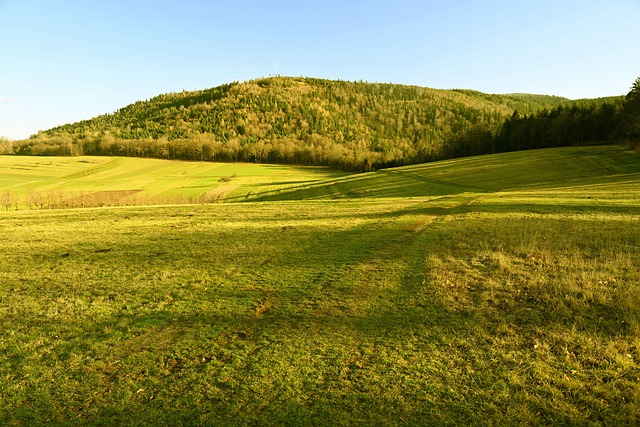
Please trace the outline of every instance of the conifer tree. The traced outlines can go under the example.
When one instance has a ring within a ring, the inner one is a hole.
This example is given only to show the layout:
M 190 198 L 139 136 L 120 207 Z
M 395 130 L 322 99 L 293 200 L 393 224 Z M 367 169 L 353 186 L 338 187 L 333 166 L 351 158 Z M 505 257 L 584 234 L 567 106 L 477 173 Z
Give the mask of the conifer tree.
M 626 137 L 635 142 L 640 142 L 640 76 L 635 81 L 630 91 L 626 96 L 623 110 L 624 120 L 624 130 Z

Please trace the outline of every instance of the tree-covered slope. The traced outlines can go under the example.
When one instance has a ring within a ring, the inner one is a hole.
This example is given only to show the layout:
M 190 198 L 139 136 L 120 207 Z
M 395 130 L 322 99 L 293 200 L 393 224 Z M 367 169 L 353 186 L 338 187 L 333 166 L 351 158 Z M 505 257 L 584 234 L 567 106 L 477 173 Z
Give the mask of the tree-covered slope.
M 515 113 L 528 114 L 572 103 L 565 98 L 537 95 L 491 95 L 469 90 L 440 90 L 406 85 L 337 81 L 307 78 L 276 77 L 223 85 L 212 89 L 166 94 L 132 104 L 113 113 L 42 132 L 20 146 L 21 154 L 78 154 L 123 155 L 180 159 L 315 164 L 362 170 L 378 167 L 399 165 L 453 157 L 460 139 L 473 140 L 474 149 L 464 149 L 464 155 L 491 151 L 492 137 L 498 132 L 504 121 Z

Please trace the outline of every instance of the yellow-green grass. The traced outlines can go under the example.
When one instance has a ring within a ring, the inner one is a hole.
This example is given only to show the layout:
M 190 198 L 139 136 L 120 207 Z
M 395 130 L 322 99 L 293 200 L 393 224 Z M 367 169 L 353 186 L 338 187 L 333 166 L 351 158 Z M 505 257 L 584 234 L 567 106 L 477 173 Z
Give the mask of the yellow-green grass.
M 149 159 L 102 157 L 46 157 L 0 156 L 0 201 L 3 207 L 22 208 L 35 204 L 34 199 L 47 199 L 48 207 L 66 207 L 78 205 L 81 198 L 84 205 L 132 205 L 221 201 L 226 197 L 243 199 L 254 193 L 267 192 L 276 192 L 281 188 L 302 183 L 311 183 L 329 178 L 344 176 L 342 172 L 320 167 L 299 167 L 234 163 L 184 162 Z
M 27 210 L 0 212 L 0 383 L 0 425 L 631 425 L 640 424 L 640 183 L 617 161 L 614 149 L 609 176 L 566 174 L 555 182 L 505 186 L 504 191 L 470 191 L 441 195 L 400 197 L 39 211 Z M 495 182 L 511 183 L 508 176 L 490 173 Z M 498 162 L 487 156 L 492 171 Z
M 481 156 L 389 169 L 363 174 L 347 174 L 326 168 L 234 163 L 230 164 L 203 162 L 175 162 L 163 160 L 103 157 L 34 157 L 0 156 L 0 202 L 5 208 L 44 207 L 45 201 L 34 200 L 47 198 L 48 207 L 76 207 L 80 198 L 86 206 L 106 205 L 140 205 L 181 203 L 334 199 L 420 197 L 442 196 L 468 193 L 490 193 L 507 190 L 575 187 L 586 196 L 586 186 L 593 186 L 594 192 L 609 184 L 618 185 L 626 183 L 632 186 L 640 179 L 640 162 L 638 154 L 622 146 L 573 147 Z
M 277 194 L 262 193 L 254 200 L 289 200 L 298 199 L 349 198 L 415 197 L 458 194 L 466 192 L 479 193 L 514 189 L 547 188 L 625 182 L 637 183 L 640 178 L 640 158 L 636 152 L 621 146 L 601 146 L 597 147 L 574 147 L 526 151 L 473 157 L 387 169 L 365 174 L 346 176 L 319 182 L 302 183 L 289 189 L 280 189 Z

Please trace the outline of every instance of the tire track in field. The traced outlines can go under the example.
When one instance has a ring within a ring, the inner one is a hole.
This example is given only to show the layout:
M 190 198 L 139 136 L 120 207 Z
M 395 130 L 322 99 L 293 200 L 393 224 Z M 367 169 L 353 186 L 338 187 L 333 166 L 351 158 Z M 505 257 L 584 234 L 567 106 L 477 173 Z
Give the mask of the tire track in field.
M 312 284 L 320 289 L 334 303 L 330 310 L 318 314 L 361 316 L 386 304 L 391 304 L 391 296 L 402 292 L 400 288 L 411 287 L 411 283 L 419 284 L 424 274 L 423 270 L 428 248 L 424 243 L 424 234 L 428 233 L 429 227 L 442 220 L 455 208 L 469 204 L 476 198 L 468 196 L 462 197 L 445 197 L 424 202 L 419 202 L 414 206 L 392 213 L 378 220 L 348 231 L 336 239 L 338 246 L 323 247 L 320 255 L 335 267 L 325 269 L 311 278 Z M 415 220 L 408 220 L 407 216 L 415 216 Z

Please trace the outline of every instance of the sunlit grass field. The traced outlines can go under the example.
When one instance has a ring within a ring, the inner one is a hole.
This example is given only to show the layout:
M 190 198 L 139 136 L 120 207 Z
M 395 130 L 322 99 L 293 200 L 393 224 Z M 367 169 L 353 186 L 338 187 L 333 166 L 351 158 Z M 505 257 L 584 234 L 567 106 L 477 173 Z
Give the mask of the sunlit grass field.
M 480 193 L 510 190 L 524 190 L 573 186 L 585 184 L 590 186 L 600 183 L 638 182 L 638 156 L 635 152 L 616 146 L 597 147 L 575 147 L 546 150 L 506 153 L 494 155 L 480 156 L 380 170 L 373 173 L 353 175 L 314 182 L 305 182 L 275 191 L 249 195 L 252 200 L 285 200 L 337 198 L 364 198 L 417 197 L 458 194 L 463 192 Z
M 486 156 L 357 175 L 319 177 L 305 169 L 282 171 L 280 194 L 268 188 L 267 177 L 252 189 L 241 173 L 229 184 L 244 188 L 241 200 L 281 197 L 284 201 L 234 203 L 230 194 L 227 203 L 48 210 L 0 211 L 0 425 L 638 425 L 640 416 L 640 155 L 618 147 L 590 147 Z
M 308 184 L 327 179 L 344 176 L 345 173 L 321 167 L 299 167 L 235 163 L 187 162 L 161 160 L 108 157 L 48 157 L 0 156 L 0 208 L 10 209 L 38 208 L 42 209 L 75 207 L 174 204 L 220 202 L 227 198 L 243 200 L 253 193 L 276 193 L 282 188 L 288 188 L 293 185 Z

